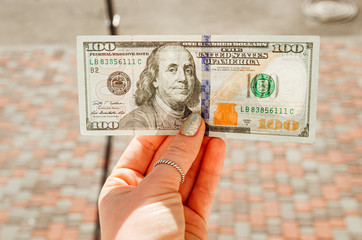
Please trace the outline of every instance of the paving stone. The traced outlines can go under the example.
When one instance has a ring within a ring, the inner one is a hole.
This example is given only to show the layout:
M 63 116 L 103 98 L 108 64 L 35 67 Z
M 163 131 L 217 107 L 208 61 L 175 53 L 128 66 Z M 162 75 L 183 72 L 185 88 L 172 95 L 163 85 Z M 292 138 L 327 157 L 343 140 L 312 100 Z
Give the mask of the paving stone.
M 277 226 L 267 226 L 266 232 L 270 235 L 281 235 L 282 233 L 281 227 L 279 226 L 275 227 Z
M 321 188 L 319 183 L 315 183 L 317 184 L 308 184 L 307 190 L 308 188 L 308 194 L 313 197 L 317 197 L 321 196 Z
M 12 224 L 9 224 L 1 226 L 0 230 L 0 239 L 15 239 L 18 231 L 19 229 L 19 227 Z
M 233 226 L 233 212 L 223 211 L 221 213 L 220 211 L 219 220 L 220 226 L 225 227 L 229 227 Z
M 308 194 L 304 193 L 299 193 L 299 192 L 293 195 L 293 197 L 294 201 L 298 202 L 299 201 L 308 201 L 310 197 L 309 196 Z
M 50 222 L 51 222 L 52 216 L 51 214 L 41 214 L 37 217 L 35 225 L 36 230 L 37 229 L 47 229 Z
M 359 216 L 347 216 L 346 215 L 345 220 L 347 227 L 348 231 L 353 234 L 362 234 L 362 227 L 361 229 L 362 223 L 362 218 Z
M 308 227 L 313 225 L 313 219 L 312 215 L 308 212 L 304 213 L 298 213 L 297 216 L 297 220 L 300 227 Z
M 313 210 L 312 214 L 314 219 L 318 220 L 319 219 L 327 219 L 328 217 L 328 213 L 326 209 L 317 209 Z
M 351 197 L 347 198 L 343 198 L 340 200 L 340 204 L 344 211 L 345 209 L 345 211 L 352 210 L 358 210 L 359 205 L 357 201 L 357 200 Z
M 208 236 L 210 240 L 218 240 L 218 233 L 214 232 L 208 232 Z
M 267 240 L 267 234 L 265 233 L 254 233 L 252 234 L 251 235 L 251 239 L 254 240 Z
M 234 240 L 234 237 L 232 235 L 220 234 L 219 234 L 217 239 L 220 240 Z
M 351 240 L 360 240 L 362 238 L 362 234 L 356 234 L 352 233 L 349 235 Z
M 248 238 L 250 235 L 251 230 L 250 227 L 250 223 L 248 222 L 235 222 L 235 227 L 234 225 L 235 231 L 235 237 L 240 238 Z
M 288 173 L 286 172 L 279 172 L 275 174 L 275 178 L 278 183 L 283 184 L 288 184 L 290 181 L 290 177 Z
M 299 230 L 302 235 L 313 235 L 315 234 L 315 230 L 314 227 L 299 227 Z
M 248 193 L 251 195 L 258 195 L 262 194 L 262 190 L 260 185 L 252 184 L 251 183 L 248 187 Z
M 258 160 L 259 158 L 261 162 L 265 163 L 272 162 L 274 158 L 273 152 L 269 149 L 262 149 L 259 153 Z
M 294 220 L 296 218 L 294 208 L 295 207 L 291 204 L 283 203 L 285 204 L 281 204 L 281 217 L 284 219 L 290 220 Z
M 293 163 L 299 163 L 301 160 L 301 156 L 300 152 L 294 149 L 287 149 L 286 152 L 286 157 L 288 161 L 288 162 Z
M 268 218 L 267 221 L 267 225 L 270 226 L 280 226 L 281 224 L 281 219 L 279 218 Z
M 237 149 L 231 152 L 231 158 L 233 162 L 238 163 L 244 163 L 246 159 L 245 155 L 245 151 L 241 149 Z
M 79 227 L 79 225 L 82 221 L 83 217 L 83 214 L 79 213 L 68 213 L 67 218 L 67 226 L 72 227 Z
M 229 211 L 234 211 L 234 207 L 235 208 L 233 204 L 220 204 L 219 206 L 219 210 L 222 211 L 231 212 Z
M 337 240 L 337 239 L 350 240 L 350 238 L 348 232 L 344 229 L 333 229 L 333 238 Z
M 274 200 L 277 199 L 278 196 L 276 192 L 270 191 L 264 191 L 263 194 L 263 196 L 266 201 L 270 200 Z
M 249 207 L 248 201 L 244 199 L 237 199 L 234 201 L 235 209 L 235 213 L 244 213 L 244 214 L 248 213 Z

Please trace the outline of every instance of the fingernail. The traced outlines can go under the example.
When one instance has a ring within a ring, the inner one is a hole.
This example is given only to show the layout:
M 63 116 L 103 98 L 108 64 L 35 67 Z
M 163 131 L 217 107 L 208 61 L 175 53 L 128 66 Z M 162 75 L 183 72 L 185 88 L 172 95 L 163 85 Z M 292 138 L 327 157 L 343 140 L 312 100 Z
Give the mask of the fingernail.
M 181 127 L 180 134 L 184 135 L 185 136 L 194 136 L 196 133 L 201 123 L 202 118 L 201 117 L 199 113 L 193 113 L 191 114 L 190 114 L 182 125 Z

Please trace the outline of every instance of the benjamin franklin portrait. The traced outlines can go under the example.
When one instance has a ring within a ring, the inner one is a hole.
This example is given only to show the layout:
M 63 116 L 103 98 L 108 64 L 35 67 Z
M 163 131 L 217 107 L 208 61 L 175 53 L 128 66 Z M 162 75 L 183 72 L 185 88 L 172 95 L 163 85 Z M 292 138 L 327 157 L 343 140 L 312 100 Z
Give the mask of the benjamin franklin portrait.
M 190 108 L 196 107 L 200 101 L 199 97 L 201 90 L 201 85 L 196 76 L 195 64 L 192 56 L 186 48 L 177 44 L 166 44 L 154 49 L 148 58 L 144 70 L 143 70 L 137 83 L 137 89 L 135 93 L 135 103 L 139 107 L 126 115 L 119 121 L 119 129 L 163 129 L 168 130 L 179 129 L 184 120 L 191 112 Z

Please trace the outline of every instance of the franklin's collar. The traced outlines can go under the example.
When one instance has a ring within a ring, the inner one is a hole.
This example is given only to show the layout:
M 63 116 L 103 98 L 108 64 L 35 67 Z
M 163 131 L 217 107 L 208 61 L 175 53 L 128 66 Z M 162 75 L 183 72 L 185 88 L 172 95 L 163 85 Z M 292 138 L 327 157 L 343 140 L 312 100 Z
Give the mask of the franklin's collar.
M 168 106 L 163 100 L 156 95 L 155 98 L 155 103 L 165 112 L 173 117 L 178 118 L 183 118 L 185 114 L 185 111 L 186 107 L 184 107 L 182 111 L 177 111 Z

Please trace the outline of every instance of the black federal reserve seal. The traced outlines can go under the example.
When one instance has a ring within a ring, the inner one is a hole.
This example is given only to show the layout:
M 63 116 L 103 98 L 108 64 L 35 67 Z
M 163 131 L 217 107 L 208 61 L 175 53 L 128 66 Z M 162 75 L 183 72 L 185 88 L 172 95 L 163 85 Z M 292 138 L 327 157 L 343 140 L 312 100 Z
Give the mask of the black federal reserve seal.
M 117 72 L 113 72 L 108 78 L 107 83 L 108 88 L 110 92 L 116 95 L 123 95 L 127 93 L 130 90 L 131 86 L 131 81 L 129 76 L 125 73 L 121 71 L 115 71 Z

